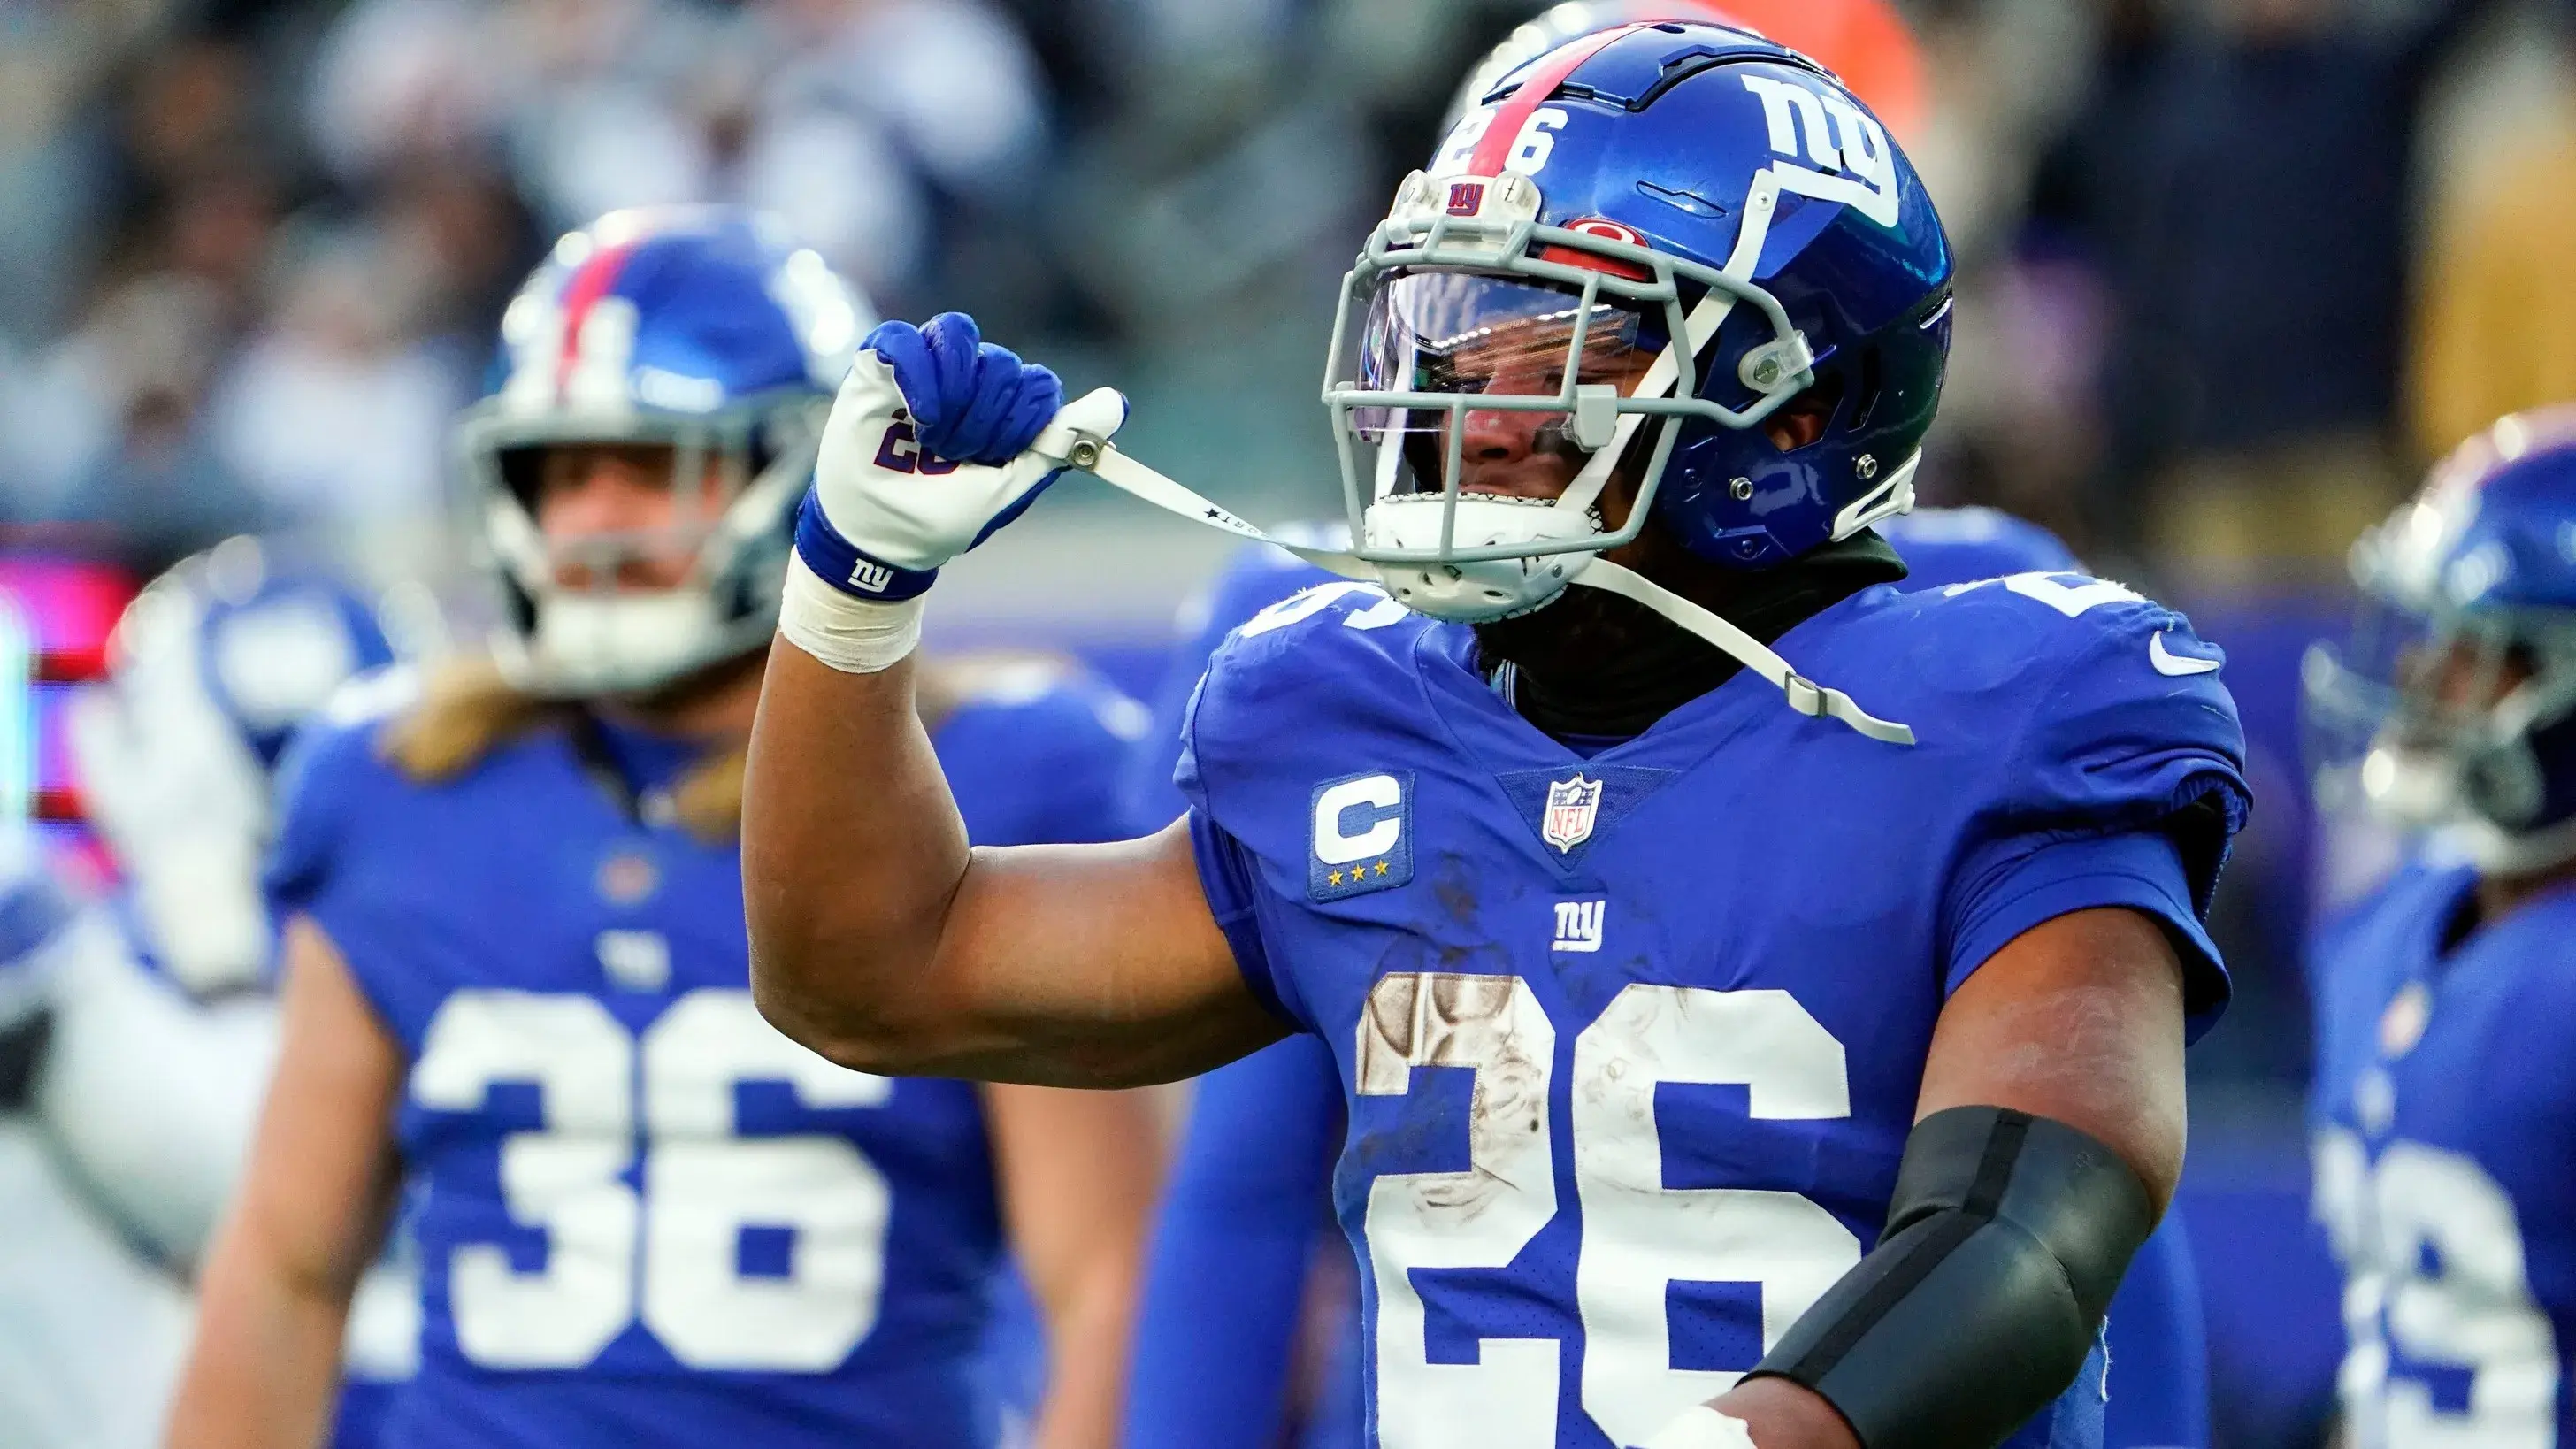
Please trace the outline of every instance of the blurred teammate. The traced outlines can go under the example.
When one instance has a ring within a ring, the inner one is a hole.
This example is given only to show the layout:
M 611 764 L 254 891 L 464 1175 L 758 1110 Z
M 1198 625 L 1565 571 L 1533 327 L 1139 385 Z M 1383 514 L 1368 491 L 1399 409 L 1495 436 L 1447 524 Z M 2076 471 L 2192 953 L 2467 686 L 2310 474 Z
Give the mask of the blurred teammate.
M 269 940 L 256 860 L 271 827 L 271 772 L 290 729 L 354 674 L 389 662 L 391 648 L 368 607 L 328 575 L 275 558 L 244 537 L 175 566 L 130 604 L 113 635 L 107 678 L 76 696 L 67 721 L 84 803 L 122 878 L 110 902 L 64 909 L 56 932 L 27 932 L 42 911 L 0 907 L 21 925 L 8 971 L 48 965 L 26 1069 L 23 1120 L 43 1150 L 5 1171 L 13 1198 L 0 1317 L 0 1443 L 112 1449 L 157 1438 L 186 1342 L 186 1280 L 238 1175 L 276 1039 L 274 1008 L 263 992 Z M 350 1345 L 361 1373 L 397 1368 L 407 1345 L 360 1333 Z M 44 884 L 41 862 L 16 857 L 21 893 Z
M 1333 1157 L 1346 1125 L 1331 1056 L 1321 1041 L 1300 1035 L 1201 1077 L 1156 1223 L 1140 1310 L 1129 1405 L 1128 1449 L 1252 1449 L 1277 1443 L 1281 1423 L 1302 1421 L 1306 1449 L 1362 1444 L 1356 1308 L 1323 1358 L 1312 1403 L 1299 1405 L 1293 1376 Z M 2130 1264 L 2106 1321 L 2110 1395 L 2103 1414 L 2105 1449 L 2167 1449 L 2208 1444 L 2206 1334 L 2189 1247 L 2173 1208 Z M 1336 584 L 1336 577 L 1269 546 L 1242 549 L 1193 609 L 1200 624 L 1175 654 L 1156 695 L 1154 725 L 1132 752 L 1128 773 L 1130 828 L 1147 834 L 1187 809 L 1171 780 L 1179 762 L 1185 707 L 1209 660 L 1233 629 L 1302 589 Z M 2049 531 L 1989 508 L 1923 509 L 1876 525 L 1907 563 L 1906 589 L 1943 588 L 2017 573 L 2080 573 L 2074 555 Z
M 1008 520 L 1070 459 L 1226 527 L 1230 517 L 1105 450 L 1123 408 L 1105 389 L 1058 410 L 1055 383 L 951 318 L 873 333 L 829 423 L 753 741 L 744 858 L 763 1009 L 848 1063 L 1106 1086 L 1196 1073 L 1302 1028 L 1331 1050 L 1350 1116 L 1335 1195 L 1366 1286 L 1369 1433 L 1383 1446 L 2095 1444 L 2101 1431 L 2097 1324 L 2179 1170 L 2183 1039 L 2220 1007 L 2226 981 L 2196 917 L 2245 802 L 2233 706 L 2184 620 L 2113 584 L 2048 574 L 1921 594 L 1878 588 L 1903 570 L 1869 525 L 1903 511 L 1946 359 L 1949 255 L 1927 199 L 1881 125 L 1834 80 L 1768 42 L 1706 26 L 1638 26 L 1570 42 L 1508 77 L 1405 185 L 1348 281 L 1329 388 L 1358 553 L 1385 586 L 1313 591 L 1251 620 L 1217 655 L 1189 713 L 1185 821 L 1115 848 L 971 851 L 910 712 L 920 599 L 938 567 Z M 892 449 L 898 438 L 943 460 L 932 478 Z M 849 832 L 857 811 L 894 812 L 891 831 Z
M 1149 1128 L 1135 1099 L 864 1076 L 818 1059 L 763 1024 L 748 996 L 735 823 L 741 755 L 793 518 L 825 407 L 863 322 L 857 299 L 818 259 L 731 212 L 620 213 L 562 241 L 507 313 L 507 379 L 463 429 L 515 625 L 497 665 L 460 667 L 411 692 L 392 680 L 347 699 L 289 758 L 293 780 L 268 883 L 286 919 L 284 1044 L 242 1197 L 219 1238 L 171 1441 L 177 1446 L 309 1444 L 328 1400 L 342 1315 L 396 1189 L 407 1182 L 424 1295 L 419 1369 L 383 1426 L 387 1445 L 993 1445 L 1004 1431 L 984 1342 L 989 1286 L 1007 1236 L 1050 1319 L 1054 1377 L 1039 1444 L 1105 1446 L 1115 1421 L 1133 1263 L 1152 1172 Z M 1078 839 L 1108 813 L 1118 699 L 1060 667 L 1033 659 L 938 670 L 919 707 L 982 839 Z
M 0 837 L 0 1225 L 0 1435 L 0 1442 L 29 1449 L 143 1449 L 156 1435 L 185 1341 L 188 1303 L 182 1281 L 133 1249 L 87 1184 L 69 1170 L 33 1104 L 56 1020 L 49 1000 L 59 982 L 93 954 L 119 954 L 114 928 L 93 912 L 86 919 L 47 869 L 33 836 L 21 824 Z
M 2317 647 L 2306 666 L 2311 719 L 2327 748 L 2319 765 L 2321 797 L 2363 803 L 2389 822 L 2425 834 L 2412 861 L 2316 936 L 2311 963 L 2320 1032 L 2312 1113 L 2316 1211 L 2345 1267 L 2348 1350 L 2338 1382 L 2347 1440 L 2363 1449 L 2425 1445 L 2553 1446 L 2576 1432 L 2569 1357 L 2576 1338 L 2576 1078 L 2567 1047 L 2576 1007 L 2568 944 L 2576 922 L 2576 508 L 2576 408 L 2508 416 L 2439 465 L 2419 496 L 2356 545 L 2353 567 L 2369 613 L 2345 648 Z

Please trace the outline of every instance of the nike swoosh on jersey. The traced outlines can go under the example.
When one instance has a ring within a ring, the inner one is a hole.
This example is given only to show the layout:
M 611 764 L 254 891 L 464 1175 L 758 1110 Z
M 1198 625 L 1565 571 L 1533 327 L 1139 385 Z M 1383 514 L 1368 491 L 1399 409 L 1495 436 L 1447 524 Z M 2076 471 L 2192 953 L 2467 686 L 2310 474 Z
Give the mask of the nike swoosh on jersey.
M 2150 649 L 2151 664 L 2160 674 L 2176 677 L 2186 677 L 2219 671 L 2222 661 L 2175 655 L 2166 648 L 2164 632 L 2160 632 L 2151 638 Z

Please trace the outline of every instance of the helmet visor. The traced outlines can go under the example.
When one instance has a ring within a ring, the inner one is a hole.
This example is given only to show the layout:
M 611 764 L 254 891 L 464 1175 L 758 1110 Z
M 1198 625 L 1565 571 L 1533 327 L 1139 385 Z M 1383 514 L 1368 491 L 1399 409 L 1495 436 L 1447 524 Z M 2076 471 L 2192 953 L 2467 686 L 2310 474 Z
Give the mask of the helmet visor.
M 533 444 L 500 451 L 497 464 L 513 498 L 537 527 L 557 588 L 611 592 L 622 589 L 678 587 L 695 569 L 709 541 L 717 535 L 723 512 L 747 485 L 757 462 L 733 442 L 691 438 L 680 442 L 570 440 Z M 602 510 L 583 497 L 604 477 L 616 479 L 608 491 L 621 495 L 620 506 Z M 569 525 L 556 521 L 558 511 L 574 519 Z
M 571 694 L 647 690 L 748 647 L 746 640 L 766 634 L 797 497 L 810 476 L 826 401 L 797 390 L 707 416 L 682 418 L 648 412 L 606 416 L 488 402 L 469 413 L 460 428 L 460 452 L 481 500 L 488 555 L 503 583 L 531 685 Z
M 1577 389 L 1631 399 L 1670 342 L 1663 313 L 1607 300 L 1578 288 L 1464 272 L 1390 272 L 1368 296 L 1356 373 L 1362 397 L 1344 416 L 1354 440 L 1379 452 L 1378 495 L 1440 490 L 1446 473 L 1446 454 L 1458 452 L 1463 490 L 1547 498 L 1561 492 L 1608 437 L 1578 427 Z
M 2330 811 L 2363 804 L 2402 825 L 2435 825 L 2459 806 L 2455 791 L 2459 773 L 2509 743 L 2527 727 L 2538 655 L 2507 618 L 2490 615 L 2429 615 L 2383 595 L 2365 597 L 2347 639 L 2313 646 L 2303 666 L 2306 744 L 2317 797 Z

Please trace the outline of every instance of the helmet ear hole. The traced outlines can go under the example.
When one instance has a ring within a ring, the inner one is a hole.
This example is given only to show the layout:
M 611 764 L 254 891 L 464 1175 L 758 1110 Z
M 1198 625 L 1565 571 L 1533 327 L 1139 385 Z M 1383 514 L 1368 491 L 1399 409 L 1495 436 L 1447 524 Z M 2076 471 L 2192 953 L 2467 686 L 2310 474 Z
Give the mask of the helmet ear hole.
M 1855 430 L 1867 428 L 1883 393 L 1883 363 L 1881 350 L 1876 345 L 1863 350 L 1858 363 L 1858 378 L 1848 426 Z
M 1815 383 L 1785 403 L 1762 425 L 1773 444 L 1785 454 L 1797 452 L 1825 438 L 1833 429 L 1833 422 L 1846 389 L 1844 375 L 1838 371 L 1819 377 Z

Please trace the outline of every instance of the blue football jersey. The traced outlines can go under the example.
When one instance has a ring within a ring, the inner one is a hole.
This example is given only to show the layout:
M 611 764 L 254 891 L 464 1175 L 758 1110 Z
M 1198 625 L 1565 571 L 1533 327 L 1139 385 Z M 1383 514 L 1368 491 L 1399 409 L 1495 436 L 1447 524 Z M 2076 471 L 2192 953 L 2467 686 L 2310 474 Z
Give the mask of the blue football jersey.
M 1150 728 L 1130 758 L 1122 787 L 1122 806 L 1132 834 L 1145 835 L 1164 828 L 1184 812 L 1187 803 L 1173 784 L 1183 716 L 1197 683 L 1218 647 L 1235 628 L 1276 602 L 1313 585 L 1334 582 L 1337 576 L 1275 547 L 1258 543 L 1235 550 L 1220 573 L 1183 608 L 1181 637 L 1150 699 Z M 1281 530 L 1312 537 L 1315 530 Z M 1339 547 L 1346 539 L 1333 538 L 1330 545 Z
M 2133 1257 L 2108 1310 L 2104 1338 L 2107 1363 L 2103 1449 L 2206 1449 L 2211 1443 L 2208 1338 L 2198 1267 L 2187 1228 L 2177 1201 Z
M 2338 1380 L 2349 1436 L 2358 1449 L 2440 1443 L 2536 1449 L 2576 1441 L 2567 1356 L 2576 1339 L 2576 1069 L 2568 1048 L 2576 1023 L 2576 979 L 2567 944 L 2576 933 L 2576 896 L 2562 888 L 2454 941 L 2477 882 L 2472 869 L 2418 861 L 2318 934 L 2311 969 L 2321 1001 L 2312 1120 L 2316 1210 L 2348 1275 L 2343 1301 L 2350 1348 Z
M 1351 1123 L 1334 1181 L 1337 1213 L 1363 1267 L 1372 1443 L 1404 1449 L 1632 1446 L 1731 1383 L 1871 1245 L 1883 1223 L 1941 1003 L 1995 951 L 2030 927 L 2074 909 L 2126 906 L 2160 920 L 2180 948 L 2195 1033 L 2224 1006 L 2227 980 L 2198 920 L 2246 801 L 2241 733 L 2214 654 L 2176 613 L 2082 576 L 2033 574 L 1927 593 L 1871 588 L 1803 622 L 1778 645 L 1801 669 L 1918 733 L 1910 750 L 1790 712 L 1761 678 L 1744 672 L 1628 741 L 1585 756 L 1524 721 L 1475 668 L 1473 632 L 1414 616 L 1371 587 L 1337 582 L 1291 598 L 1244 625 L 1217 654 L 1191 710 L 1180 774 L 1209 899 L 1254 992 L 1332 1050 Z M 2102 1386 L 2098 1353 L 2074 1390 L 2016 1437 L 2017 1444 L 2098 1445 Z
M 978 1090 L 965 1082 L 877 1077 L 836 1067 L 769 1028 L 751 1003 L 737 846 L 703 842 L 664 819 L 654 795 L 692 763 L 686 746 L 607 725 L 583 749 L 561 728 L 528 734 L 446 786 L 415 785 L 377 755 L 377 717 L 342 710 L 298 744 L 268 881 L 278 907 L 318 922 L 410 1062 L 396 1133 L 411 1186 L 408 1226 L 421 1269 L 419 1370 L 386 1412 L 381 1443 L 405 1447 L 758 1444 L 764 1449 L 991 1445 L 1000 1433 L 1000 1398 L 984 1344 L 1001 1241 L 993 1165 Z M 974 839 L 991 844 L 1105 838 L 1131 703 L 1083 680 L 1047 681 L 1024 670 L 992 673 L 952 700 L 933 737 Z

